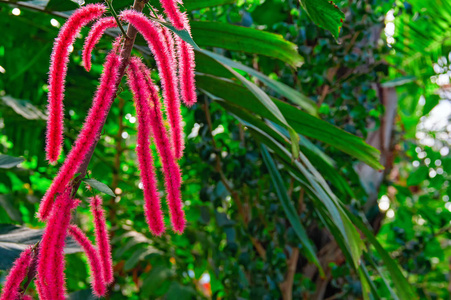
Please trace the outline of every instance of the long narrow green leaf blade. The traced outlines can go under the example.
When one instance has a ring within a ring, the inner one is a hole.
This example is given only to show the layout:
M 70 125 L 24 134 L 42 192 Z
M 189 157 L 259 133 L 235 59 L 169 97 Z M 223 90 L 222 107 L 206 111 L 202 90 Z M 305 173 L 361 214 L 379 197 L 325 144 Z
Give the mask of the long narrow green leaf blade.
M 347 214 L 358 229 L 362 231 L 368 240 L 375 248 L 383 260 L 390 274 L 400 299 L 417 299 L 412 287 L 404 276 L 399 268 L 398 264 L 392 259 L 388 253 L 377 240 L 373 234 L 365 225 L 361 220 L 350 212 L 346 210 Z
M 248 53 L 262 55 L 283 61 L 293 67 L 300 67 L 303 62 L 303 58 L 299 55 L 296 45 L 286 40 L 280 35 L 246 27 L 217 22 L 212 22 L 190 21 L 192 35 L 200 47 L 215 47 L 235 51 L 240 51 Z
M 305 230 L 300 221 L 295 208 L 289 198 L 283 182 L 283 180 L 278 170 L 277 169 L 273 160 L 264 146 L 261 149 L 262 156 L 265 163 L 268 169 L 277 195 L 281 203 L 287 217 L 294 230 L 298 236 L 303 247 L 305 247 L 305 254 L 309 260 L 315 263 L 320 271 L 320 272 L 324 277 L 324 272 L 321 266 L 317 257 L 313 246 Z
M 379 162 L 380 151 L 365 143 L 363 139 L 346 132 L 324 121 L 314 117 L 282 101 L 272 98 L 273 101 L 287 121 L 295 131 L 301 134 L 324 142 L 358 159 L 372 167 L 378 169 L 383 169 L 383 167 Z M 196 78 L 197 86 L 208 92 L 229 102 L 242 107 L 274 122 L 284 125 L 265 107 L 260 102 L 253 94 L 253 93 L 244 87 L 229 81 L 210 76 L 198 75 Z
M 219 73 L 215 73 L 222 69 L 220 63 L 227 65 L 235 69 L 241 70 L 252 76 L 254 76 L 269 88 L 271 89 L 281 96 L 286 98 L 294 104 L 298 105 L 312 115 L 317 116 L 318 114 L 318 109 L 315 102 L 311 99 L 298 91 L 283 83 L 272 79 L 254 69 L 232 60 L 223 56 L 204 49 L 196 52 L 196 63 L 201 63 L 206 59 L 206 55 L 216 61 L 209 61 L 208 68 L 214 68 L 213 75 L 220 76 L 223 74 Z M 198 68 L 202 73 L 202 65 Z

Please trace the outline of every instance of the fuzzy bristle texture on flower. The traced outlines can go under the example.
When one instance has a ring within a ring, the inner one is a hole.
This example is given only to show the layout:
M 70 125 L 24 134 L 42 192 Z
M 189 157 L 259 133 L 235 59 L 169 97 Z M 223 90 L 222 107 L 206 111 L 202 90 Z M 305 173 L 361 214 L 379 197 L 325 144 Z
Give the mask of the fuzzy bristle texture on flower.
M 71 217 L 71 211 L 79 204 L 79 200 L 71 199 L 70 194 L 70 189 L 66 189 L 62 194 L 58 196 L 56 200 L 50 215 L 40 244 L 38 264 L 38 274 L 40 298 L 43 299 L 56 300 L 65 299 L 65 283 L 64 268 L 65 268 L 64 251 L 65 239 L 67 235 L 67 231 Z
M 183 21 L 184 20 L 183 15 L 179 9 L 177 5 L 177 3 L 183 4 L 180 2 L 182 1 L 168 0 L 160 0 L 160 2 L 167 16 L 170 20 L 172 24 L 175 28 L 179 30 L 183 30 L 185 25 Z
M 135 102 L 138 122 L 138 133 L 136 150 L 138 158 L 140 173 L 142 181 L 145 205 L 145 213 L 147 222 L 151 231 L 155 235 L 159 236 L 165 231 L 163 215 L 161 208 L 160 197 L 157 188 L 157 184 L 152 154 L 150 149 L 151 127 L 150 116 L 148 104 L 148 95 L 143 78 L 136 63 L 136 59 L 132 58 L 129 63 L 127 70 L 127 74 L 128 84 L 133 93 Z
M 99 254 L 97 250 L 83 232 L 82 230 L 75 225 L 69 225 L 68 232 L 77 242 L 83 249 L 87 256 L 89 261 L 91 276 L 91 281 L 92 289 L 96 297 L 103 297 L 106 293 L 106 283 L 104 279 L 102 269 L 102 265 Z
M 95 23 L 92 27 L 86 39 L 84 44 L 82 56 L 84 64 L 85 69 L 90 72 L 91 66 L 91 57 L 92 51 L 104 33 L 108 28 L 113 28 L 118 27 L 114 17 L 105 17 L 107 18 L 102 18 Z
M 73 178 L 82 162 L 92 146 L 101 130 L 102 122 L 106 117 L 113 101 L 116 95 L 117 87 L 117 81 L 119 74 L 119 68 L 121 63 L 121 59 L 114 50 L 108 54 L 104 67 L 104 71 L 101 77 L 99 86 L 93 101 L 93 103 L 80 133 L 58 174 L 47 191 L 42 200 L 39 208 L 38 217 L 42 220 L 46 220 L 51 210 L 55 196 L 64 190 L 68 183 Z
M 165 45 L 165 40 L 159 25 L 148 19 L 141 13 L 131 10 L 127 10 L 122 12 L 120 16 L 123 20 L 128 22 L 132 25 L 142 34 L 153 54 L 155 58 L 161 79 L 163 91 L 163 96 L 166 110 L 170 126 L 171 138 L 177 160 L 182 157 L 184 148 L 183 131 L 181 120 L 180 101 L 177 89 L 176 65 Z
M 138 75 L 143 77 L 147 91 L 150 97 L 150 101 L 148 105 L 149 109 L 152 132 L 156 146 L 162 162 L 166 189 L 168 206 L 170 211 L 171 223 L 174 231 L 180 234 L 184 231 L 186 223 L 184 212 L 182 208 L 181 192 L 180 189 L 182 180 L 181 179 L 181 172 L 170 146 L 170 142 L 165 127 L 157 88 L 150 76 L 150 70 L 138 59 L 134 59 L 133 63 L 137 65 L 141 73 Z
M 177 36 L 176 38 L 177 44 L 177 54 L 179 67 L 179 71 L 178 75 L 179 79 L 181 95 L 183 102 L 188 106 L 194 105 L 197 101 L 197 96 L 195 90 L 195 66 L 194 51 L 192 46 Z
M 15 262 L 9 274 L 6 278 L 3 288 L 3 292 L 0 298 L 0 300 L 6 300 L 19 299 L 19 294 L 20 286 L 25 277 L 26 277 L 28 268 L 32 259 L 32 248 L 30 247 L 23 251 L 19 257 Z
M 112 259 L 110 242 L 108 232 L 106 225 L 105 215 L 104 210 L 102 207 L 102 198 L 97 195 L 90 199 L 90 205 L 94 220 L 96 243 L 100 257 L 104 280 L 108 284 L 112 283 L 114 279 L 113 274 Z
M 106 6 L 99 4 L 89 4 L 75 11 L 60 30 L 59 34 L 54 43 L 49 72 L 49 82 L 48 105 L 49 115 L 47 123 L 47 131 L 46 158 L 51 162 L 56 162 L 61 152 L 63 137 L 63 123 L 64 113 L 63 109 L 64 87 L 67 70 L 67 66 L 69 59 L 69 50 L 82 27 L 91 21 L 99 17 L 106 11 Z

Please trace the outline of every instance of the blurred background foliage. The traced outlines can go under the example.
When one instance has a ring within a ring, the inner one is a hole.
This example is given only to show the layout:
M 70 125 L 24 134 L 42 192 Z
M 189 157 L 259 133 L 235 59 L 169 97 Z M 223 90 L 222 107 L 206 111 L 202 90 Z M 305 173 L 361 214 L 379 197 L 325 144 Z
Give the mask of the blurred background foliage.
M 344 16 L 339 37 L 320 27 L 311 8 L 323 1 L 263 0 L 185 0 L 185 6 L 191 21 L 193 40 L 204 50 L 196 51 L 199 102 L 192 109 L 183 108 L 186 148 L 181 164 L 183 175 L 183 196 L 188 223 L 187 231 L 181 236 L 169 233 L 157 238 L 149 233 L 143 214 L 143 202 L 135 151 L 136 117 L 130 91 L 124 86 L 113 107 L 89 168 L 89 176 L 109 186 L 117 197 L 104 196 L 112 238 L 115 279 L 107 299 L 447 299 L 450 293 L 450 226 L 451 212 L 449 173 L 451 169 L 450 142 L 450 40 L 451 2 L 418 0 L 336 1 Z M 79 5 L 65 0 L 34 0 L 21 2 L 0 0 L 0 24 L 3 33 L 0 43 L 0 153 L 22 160 L 0 155 L 0 279 L 4 278 L 14 258 L 25 246 L 36 242 L 44 225 L 34 218 L 39 202 L 57 171 L 57 166 L 48 166 L 44 159 L 47 75 L 52 43 L 67 15 Z M 102 70 L 103 60 L 117 31 L 110 31 L 95 49 L 91 73 L 83 69 L 81 59 L 82 39 L 77 39 L 70 60 L 66 87 L 65 154 L 69 150 L 81 127 Z M 71 299 L 88 299 L 90 295 L 86 258 L 73 247 L 67 247 L 67 287 Z M 83 202 L 73 219 L 88 233 L 94 231 L 86 199 L 93 193 L 84 187 L 78 193 Z M 138 39 L 135 54 L 143 56 L 149 66 L 155 64 L 142 39 Z M 129 0 L 114 0 L 116 10 L 132 5 Z M 292 138 L 291 128 L 299 134 L 299 143 Z M 277 117 L 278 109 L 286 122 Z M 27 293 L 35 296 L 32 286 Z

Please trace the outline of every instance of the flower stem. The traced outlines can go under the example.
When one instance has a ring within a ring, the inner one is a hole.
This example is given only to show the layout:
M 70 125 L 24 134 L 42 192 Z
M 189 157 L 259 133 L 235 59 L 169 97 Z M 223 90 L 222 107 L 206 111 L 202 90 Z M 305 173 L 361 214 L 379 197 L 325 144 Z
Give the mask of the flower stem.
M 122 26 L 122 25 L 119 20 L 118 16 L 112 4 L 112 0 L 105 0 L 109 8 L 111 13 L 115 19 L 122 33 L 122 35 L 126 38 L 128 38 L 127 34 Z

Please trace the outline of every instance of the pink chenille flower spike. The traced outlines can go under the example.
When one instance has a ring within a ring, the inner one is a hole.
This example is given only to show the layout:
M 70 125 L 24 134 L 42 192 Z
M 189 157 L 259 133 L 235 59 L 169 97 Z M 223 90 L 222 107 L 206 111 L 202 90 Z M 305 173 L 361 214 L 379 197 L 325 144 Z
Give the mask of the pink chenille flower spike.
M 42 200 L 39 208 L 38 217 L 42 220 L 46 220 L 51 210 L 55 196 L 63 191 L 71 179 L 73 178 L 86 155 L 95 141 L 99 132 L 102 121 L 106 116 L 113 101 L 116 95 L 117 87 L 116 83 L 119 75 L 119 69 L 121 58 L 117 55 L 116 51 L 111 51 L 107 57 L 104 66 L 104 71 L 100 80 L 100 85 L 93 100 L 93 104 L 89 112 L 82 129 L 72 149 L 68 155 L 58 174 L 47 191 Z
M 180 1 L 170 0 L 160 0 L 160 2 L 166 14 L 175 28 L 179 30 L 184 30 L 183 14 L 182 14 L 177 6 L 177 2 L 179 2 Z
M 94 218 L 94 222 L 96 239 L 96 243 L 100 257 L 101 261 L 104 280 L 108 284 L 112 283 L 114 279 L 113 274 L 112 259 L 110 242 L 108 232 L 106 225 L 104 210 L 102 207 L 102 198 L 97 195 L 92 197 L 90 203 L 91 210 Z
M 37 270 L 39 283 L 38 284 L 41 298 L 55 300 L 65 300 L 65 282 L 64 269 L 65 267 L 64 252 L 65 239 L 67 235 L 67 231 L 71 217 L 71 210 L 79 204 L 79 200 L 73 200 L 70 196 L 70 189 L 66 189 L 61 195 L 57 197 L 56 201 L 49 218 L 40 245 L 38 264 Z
M 118 27 L 114 17 L 105 17 L 107 18 L 102 18 L 95 23 L 92 27 L 85 41 L 82 55 L 84 66 L 87 71 L 90 71 L 91 67 L 91 55 L 92 51 L 104 33 L 108 28 L 113 28 Z
M 159 194 L 157 188 L 157 184 L 152 154 L 150 149 L 151 125 L 148 104 L 148 94 L 142 76 L 139 76 L 139 70 L 136 65 L 134 57 L 132 58 L 127 69 L 128 84 L 133 93 L 136 107 L 138 123 L 138 136 L 136 149 L 143 187 L 145 206 L 145 215 L 150 229 L 153 234 L 159 236 L 165 231 L 164 223 Z
M 69 234 L 76 240 L 78 244 L 82 247 L 88 258 L 89 263 L 91 272 L 91 282 L 93 293 L 94 291 L 95 296 L 100 297 L 104 296 L 106 293 L 106 284 L 104 279 L 102 270 L 102 266 L 99 254 L 97 250 L 86 236 L 81 229 L 74 225 L 69 225 L 68 230 Z
M 151 79 L 149 70 L 139 59 L 135 58 L 132 63 L 136 64 L 140 71 L 139 76 L 142 76 L 150 96 L 150 102 L 148 106 L 150 111 L 150 122 L 155 143 L 162 162 L 167 194 L 167 200 L 171 218 L 171 223 L 175 232 L 180 234 L 183 233 L 186 223 L 184 212 L 182 208 L 182 204 L 180 187 L 182 182 L 180 169 L 170 147 L 170 142 L 167 136 L 166 128 L 164 126 L 163 117 L 157 88 Z
M 174 148 L 175 156 L 179 160 L 183 155 L 184 142 L 183 137 L 183 131 L 181 121 L 180 101 L 177 89 L 176 67 L 168 52 L 160 27 L 140 13 L 132 10 L 126 10 L 121 13 L 120 17 L 132 25 L 142 34 L 148 45 L 154 55 L 160 73 L 162 84 L 164 101 L 170 126 L 172 143 Z
M 99 17 L 106 11 L 106 6 L 99 4 L 90 4 L 77 10 L 67 21 L 60 31 L 58 36 L 55 40 L 51 60 L 49 74 L 49 82 L 48 105 L 49 115 L 47 123 L 47 132 L 46 157 L 51 162 L 56 162 L 61 152 L 63 137 L 63 122 L 64 114 L 63 109 L 64 87 L 70 46 L 72 45 L 81 28 L 89 22 Z
M 19 257 L 14 263 L 14 265 L 11 270 L 9 274 L 6 278 L 6 281 L 3 287 L 3 292 L 0 298 L 0 300 L 5 300 L 18 299 L 20 286 L 27 274 L 27 270 L 29 266 L 32 259 L 32 248 L 30 247 L 23 251 Z
M 184 41 L 179 37 L 177 35 L 176 39 L 177 43 L 177 52 L 179 68 L 179 74 L 178 72 L 181 93 L 181 97 L 184 103 L 189 107 L 193 105 L 197 102 L 197 98 L 195 90 L 195 64 L 193 47 L 188 43 Z

